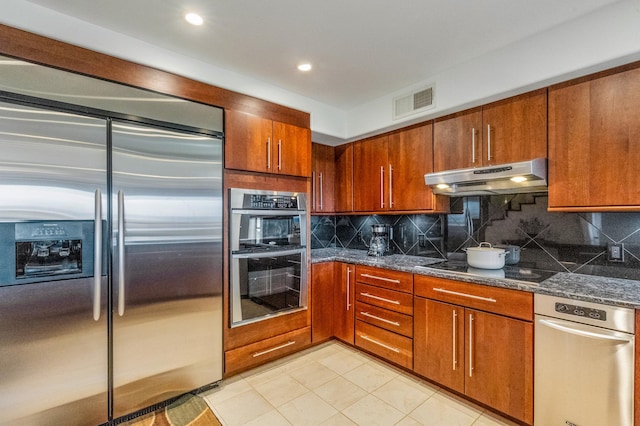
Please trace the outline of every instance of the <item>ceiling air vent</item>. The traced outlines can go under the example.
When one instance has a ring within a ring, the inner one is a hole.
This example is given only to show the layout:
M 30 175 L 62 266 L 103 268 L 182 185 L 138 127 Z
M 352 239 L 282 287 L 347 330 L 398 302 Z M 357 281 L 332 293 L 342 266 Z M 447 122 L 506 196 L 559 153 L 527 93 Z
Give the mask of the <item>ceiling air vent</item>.
M 434 85 L 420 89 L 411 93 L 397 97 L 393 99 L 393 118 L 395 119 L 416 113 L 434 107 Z

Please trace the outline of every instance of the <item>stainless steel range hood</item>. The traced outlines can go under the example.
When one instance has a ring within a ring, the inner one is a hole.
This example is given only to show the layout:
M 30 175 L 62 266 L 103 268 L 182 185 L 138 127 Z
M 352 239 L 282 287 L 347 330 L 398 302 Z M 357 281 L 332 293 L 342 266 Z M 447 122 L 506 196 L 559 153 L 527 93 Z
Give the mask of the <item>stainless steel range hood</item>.
M 433 189 L 433 193 L 454 196 L 508 194 L 512 193 L 547 192 L 547 158 L 537 158 L 533 160 L 493 166 L 454 170 L 425 174 L 425 183 Z

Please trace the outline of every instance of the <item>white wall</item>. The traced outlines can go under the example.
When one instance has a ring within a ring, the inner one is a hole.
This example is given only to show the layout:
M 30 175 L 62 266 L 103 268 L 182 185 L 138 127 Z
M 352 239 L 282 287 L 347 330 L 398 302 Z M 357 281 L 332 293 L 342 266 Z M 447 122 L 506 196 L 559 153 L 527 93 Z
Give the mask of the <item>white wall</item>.
M 393 122 L 391 109 L 393 97 L 411 91 L 407 88 L 361 105 L 351 111 L 344 111 L 265 83 L 149 44 L 64 15 L 22 0 L 3 0 L 0 23 L 178 74 L 224 88 L 253 96 L 311 113 L 311 124 L 314 141 L 335 145 L 345 140 L 352 140 L 491 101 L 606 68 L 640 59 L 640 0 L 621 1 L 565 24 L 451 68 L 434 76 L 426 76 L 415 88 L 435 82 L 436 107 L 421 115 L 411 116 L 401 121 Z

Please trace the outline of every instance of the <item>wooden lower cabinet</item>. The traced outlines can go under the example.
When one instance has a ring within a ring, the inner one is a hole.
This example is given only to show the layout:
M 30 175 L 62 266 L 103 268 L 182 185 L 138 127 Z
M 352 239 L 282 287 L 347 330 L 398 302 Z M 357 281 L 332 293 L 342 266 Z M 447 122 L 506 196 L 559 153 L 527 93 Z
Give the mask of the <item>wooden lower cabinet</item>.
M 333 296 L 333 318 L 332 322 L 333 330 L 333 335 L 337 338 L 352 345 L 354 344 L 355 310 L 355 265 L 344 263 L 336 263 L 334 284 L 336 287 Z
M 307 327 L 302 329 L 296 330 L 251 344 L 234 349 L 225 352 L 225 374 L 230 375 L 270 361 L 301 350 L 311 344 L 311 327 Z
M 311 296 L 312 338 L 312 343 L 318 343 L 330 339 L 333 334 L 333 316 L 334 306 L 333 296 L 336 291 L 335 275 L 335 269 L 337 265 L 335 262 L 312 263 Z
M 413 339 L 391 332 L 371 324 L 358 320 L 356 322 L 355 345 L 367 351 L 375 354 L 385 359 L 390 362 L 397 364 L 411 370 L 413 363 Z
M 415 278 L 416 294 L 414 302 L 414 371 L 421 375 L 512 417 L 528 424 L 533 424 L 533 349 L 532 296 L 528 293 L 425 277 Z M 453 303 L 448 300 L 433 300 L 422 296 L 433 293 L 434 289 L 447 291 L 442 298 L 463 298 L 469 294 L 469 305 L 488 303 L 494 305 L 497 311 L 517 312 L 523 319 L 488 312 Z M 515 308 L 510 304 L 514 299 L 521 302 L 519 307 Z

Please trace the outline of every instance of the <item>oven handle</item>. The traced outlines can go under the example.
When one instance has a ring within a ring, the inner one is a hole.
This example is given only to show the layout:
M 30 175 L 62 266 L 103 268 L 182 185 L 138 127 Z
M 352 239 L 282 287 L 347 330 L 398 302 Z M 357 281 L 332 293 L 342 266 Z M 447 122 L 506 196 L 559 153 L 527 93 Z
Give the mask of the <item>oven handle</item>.
M 277 257 L 295 254 L 301 254 L 306 253 L 307 249 L 305 247 L 300 249 L 291 250 L 271 251 L 264 251 L 252 253 L 242 253 L 232 254 L 232 259 L 241 259 L 260 258 Z
M 102 267 L 102 203 L 101 190 L 96 188 L 95 195 L 94 224 L 94 266 L 93 289 L 93 319 L 99 322 L 101 310 L 101 289 Z
M 125 246 L 124 248 L 125 238 L 124 234 L 125 230 L 124 219 L 124 194 L 121 189 L 118 193 L 118 315 L 123 317 L 125 309 Z

